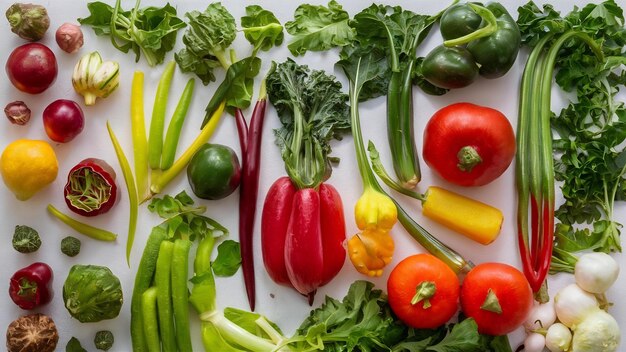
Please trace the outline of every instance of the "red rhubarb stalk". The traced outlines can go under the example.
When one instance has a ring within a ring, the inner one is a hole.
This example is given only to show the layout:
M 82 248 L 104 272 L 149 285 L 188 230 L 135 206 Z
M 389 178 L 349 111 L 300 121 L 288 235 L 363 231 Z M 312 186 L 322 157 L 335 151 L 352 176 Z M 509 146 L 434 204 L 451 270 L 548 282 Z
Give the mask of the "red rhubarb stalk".
M 256 208 L 261 160 L 261 146 L 263 125 L 267 101 L 264 82 L 261 86 L 259 97 L 252 114 L 249 129 L 244 116 L 240 109 L 236 110 L 236 121 L 242 154 L 242 180 L 240 186 L 239 217 L 239 236 L 242 259 L 242 269 L 250 308 L 253 312 L 255 308 L 255 283 L 253 253 L 253 237 Z

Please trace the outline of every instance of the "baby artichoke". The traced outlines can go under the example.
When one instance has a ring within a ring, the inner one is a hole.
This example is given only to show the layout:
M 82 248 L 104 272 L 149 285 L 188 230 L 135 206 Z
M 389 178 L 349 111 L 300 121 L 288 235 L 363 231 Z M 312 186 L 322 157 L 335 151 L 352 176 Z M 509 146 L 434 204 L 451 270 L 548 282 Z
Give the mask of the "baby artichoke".
M 72 83 L 75 91 L 84 97 L 86 105 L 94 105 L 97 98 L 105 98 L 111 94 L 119 85 L 119 63 L 111 61 L 103 61 L 99 53 L 96 51 L 85 55 L 79 60 L 74 69 L 72 77 Z

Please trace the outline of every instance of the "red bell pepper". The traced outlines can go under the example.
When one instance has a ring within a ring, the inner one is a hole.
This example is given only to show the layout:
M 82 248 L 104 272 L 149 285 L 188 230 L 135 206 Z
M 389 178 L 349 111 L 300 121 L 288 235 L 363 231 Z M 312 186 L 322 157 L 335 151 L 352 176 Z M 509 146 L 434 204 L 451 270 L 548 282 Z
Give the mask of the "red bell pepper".
M 44 263 L 40 262 L 36 262 L 28 266 L 17 271 L 11 278 L 9 292 L 11 298 L 20 308 L 29 310 L 48 303 L 51 301 L 53 295 L 52 286 L 53 273 L 51 267 Z
M 281 177 L 271 187 L 266 197 L 263 209 L 261 230 L 263 258 L 265 266 L 270 278 L 277 283 L 293 287 L 299 292 L 309 298 L 311 304 L 317 288 L 329 282 L 339 272 L 345 260 L 345 249 L 343 245 L 345 238 L 345 223 L 341 199 L 334 187 L 323 183 L 317 189 L 311 188 L 296 189 L 289 177 Z

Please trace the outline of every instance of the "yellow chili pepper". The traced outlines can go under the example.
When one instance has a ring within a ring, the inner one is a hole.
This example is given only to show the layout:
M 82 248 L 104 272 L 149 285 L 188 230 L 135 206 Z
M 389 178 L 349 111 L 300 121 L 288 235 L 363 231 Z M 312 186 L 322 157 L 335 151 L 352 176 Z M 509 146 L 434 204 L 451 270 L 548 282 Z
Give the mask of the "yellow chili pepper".
M 484 245 L 488 244 L 495 240 L 499 233 L 503 222 L 503 215 L 501 211 L 489 205 L 438 187 L 428 187 L 423 204 L 423 214 L 427 217 L 467 237 Z

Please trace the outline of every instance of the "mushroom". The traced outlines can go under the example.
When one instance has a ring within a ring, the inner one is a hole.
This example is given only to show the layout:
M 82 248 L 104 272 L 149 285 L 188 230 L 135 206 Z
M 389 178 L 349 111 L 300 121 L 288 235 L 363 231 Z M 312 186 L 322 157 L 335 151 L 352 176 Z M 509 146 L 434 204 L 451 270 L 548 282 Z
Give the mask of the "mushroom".
M 55 322 L 49 317 L 42 314 L 29 314 L 21 317 L 13 321 L 8 327 L 6 337 L 6 344 L 8 352 L 53 352 L 57 345 L 59 337 Z

